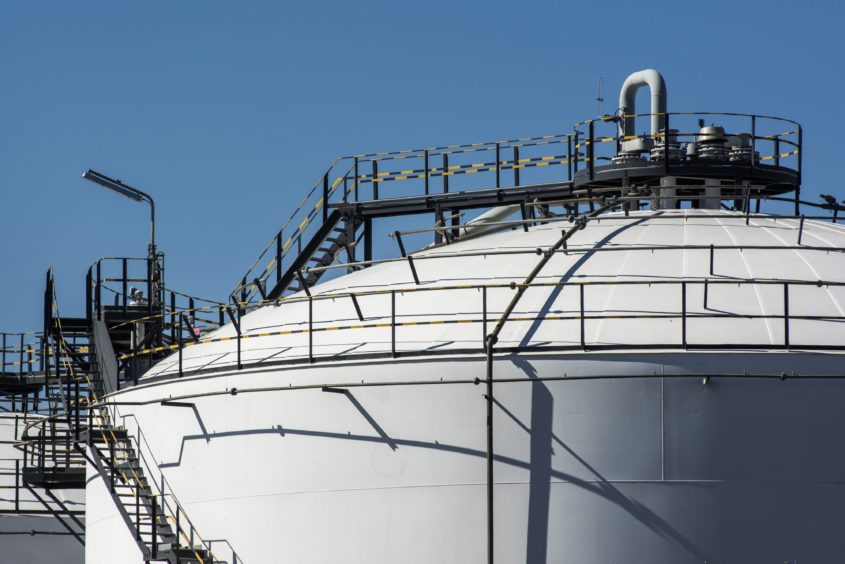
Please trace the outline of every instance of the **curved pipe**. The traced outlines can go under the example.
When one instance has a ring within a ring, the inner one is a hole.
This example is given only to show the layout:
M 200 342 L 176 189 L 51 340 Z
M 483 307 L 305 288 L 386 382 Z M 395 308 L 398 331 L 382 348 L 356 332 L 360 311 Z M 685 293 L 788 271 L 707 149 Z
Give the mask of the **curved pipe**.
M 640 87 L 647 85 L 651 93 L 651 136 L 657 134 L 665 125 L 665 116 L 667 105 L 667 92 L 664 79 L 658 71 L 651 69 L 647 69 L 630 74 L 624 82 L 620 92 L 619 103 L 619 111 L 622 116 L 636 113 L 635 104 L 636 94 Z M 635 117 L 623 118 L 620 123 L 620 134 L 626 136 L 636 136 Z

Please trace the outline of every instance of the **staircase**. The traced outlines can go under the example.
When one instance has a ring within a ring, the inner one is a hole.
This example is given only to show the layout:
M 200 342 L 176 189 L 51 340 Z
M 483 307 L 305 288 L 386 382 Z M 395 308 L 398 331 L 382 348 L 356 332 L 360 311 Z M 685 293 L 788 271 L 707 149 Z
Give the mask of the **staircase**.
M 322 270 L 310 270 L 310 268 L 328 266 L 335 262 L 341 253 L 345 253 L 350 261 L 354 255 L 354 249 L 357 243 L 358 232 L 363 222 L 357 219 L 343 216 L 339 210 L 333 210 L 308 242 L 293 260 L 289 267 L 282 273 L 275 286 L 266 294 L 265 299 L 274 300 L 288 293 L 295 293 L 315 285 L 326 271 Z
M 133 535 L 145 561 L 162 561 L 174 564 L 216 564 L 224 562 L 213 557 L 209 548 L 204 545 L 177 502 L 169 502 L 156 485 L 151 484 L 146 475 L 146 466 L 135 447 L 133 438 L 125 428 L 112 426 L 105 417 L 100 423 L 89 428 L 83 436 L 99 474 L 108 488 L 121 516 Z
M 31 421 L 20 436 L 24 447 L 22 478 L 26 486 L 44 489 L 81 489 L 85 487 L 86 463 L 83 451 L 77 445 L 79 430 L 85 419 L 84 413 L 92 394 L 97 394 L 96 379 L 84 376 L 95 372 L 95 358 L 85 319 L 71 318 L 52 318 L 47 332 L 44 381 L 36 410 L 40 417 Z
M 104 379 L 96 352 L 92 321 L 85 318 L 60 317 L 55 305 L 52 278 L 49 273 L 45 304 L 49 301 L 45 316 L 46 351 L 50 358 L 45 363 L 45 384 L 42 391 L 47 408 L 43 416 L 28 425 L 22 434 L 20 447 L 24 454 L 23 480 L 28 488 L 65 489 L 86 487 L 86 463 L 92 463 L 105 484 L 120 514 L 136 541 L 145 561 L 169 562 L 173 564 L 244 564 L 232 549 L 230 560 L 216 559 L 211 550 L 212 543 L 201 538 L 156 465 L 147 462 L 140 447 L 144 443 L 151 460 L 153 456 L 138 427 L 136 435 L 113 423 L 112 409 L 99 400 L 105 396 Z M 213 541 L 222 543 L 230 550 L 227 541 Z

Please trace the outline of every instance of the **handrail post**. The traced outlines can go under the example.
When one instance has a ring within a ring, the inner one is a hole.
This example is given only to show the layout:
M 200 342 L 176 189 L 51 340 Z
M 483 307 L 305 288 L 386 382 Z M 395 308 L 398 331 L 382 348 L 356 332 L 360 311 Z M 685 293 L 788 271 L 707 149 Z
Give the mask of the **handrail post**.
M 449 191 L 448 170 L 449 166 L 448 161 L 448 154 L 444 152 L 442 155 L 442 167 L 443 193 L 448 193 Z
M 756 115 L 752 115 L 751 118 L 751 168 L 754 168 L 756 165 L 755 161 L 756 149 Z
M 312 363 L 314 362 L 313 348 L 313 300 L 312 296 L 308 295 L 308 354 L 309 362 Z
M 714 244 L 710 243 L 710 250 L 709 254 L 710 258 L 710 269 L 709 271 L 711 276 L 715 275 L 714 274 L 714 248 L 715 250 Z
M 283 230 L 280 230 L 276 238 L 276 281 L 277 285 L 280 282 L 282 274 L 282 246 Z
M 519 145 L 513 145 L 513 171 L 514 185 L 515 187 L 520 185 L 519 164 Z
M 570 181 L 572 180 L 573 167 L 572 148 L 572 136 L 567 133 L 567 180 Z
M 664 112 L 664 130 L 663 134 L 664 152 L 664 174 L 668 175 L 670 166 L 669 135 L 670 127 L 669 123 L 670 119 L 670 115 L 669 112 Z
M 322 206 L 322 214 L 323 222 L 327 221 L 328 215 L 328 200 L 329 196 L 328 183 L 328 171 L 324 174 L 323 181 L 323 185 L 322 189 L 323 193 Z
M 789 306 L 789 286 L 788 282 L 783 284 L 784 298 L 783 296 L 784 304 L 784 342 L 786 349 L 790 348 L 790 325 L 789 321 L 790 317 Z
M 374 201 L 379 199 L 378 188 L 379 181 L 378 180 L 378 162 L 375 158 L 371 161 L 372 167 L 372 174 L 373 196 Z
M 237 329 L 237 369 L 240 370 L 242 369 L 242 343 L 241 345 L 242 335 L 241 321 L 242 315 L 242 306 L 239 302 L 236 307 L 236 311 L 238 320 Z
M 800 215 L 800 193 L 802 178 L 802 161 L 803 149 L 802 145 L 803 131 L 800 125 L 798 127 L 798 147 L 797 151 L 798 161 L 798 167 L 797 171 L 798 173 L 797 184 L 795 189 L 794 204 L 794 215 L 796 216 Z
M 158 501 L 155 495 L 152 499 L 152 558 L 158 558 L 157 549 L 157 509 Z
M 582 350 L 586 350 L 585 335 L 585 301 L 584 292 L 585 294 L 584 283 L 579 284 L 579 290 L 580 312 L 579 318 L 580 322 L 580 341 Z
M 126 318 L 128 310 L 128 299 L 127 301 L 128 291 L 127 287 L 128 285 L 128 262 L 126 258 L 122 258 L 122 296 L 123 314 Z M 148 295 L 148 300 L 152 300 L 152 295 Z
M 135 499 L 135 520 L 136 524 L 140 524 L 140 495 L 136 492 Z M 136 539 L 139 540 L 141 539 L 141 534 L 140 527 L 136 525 Z M 140 489 L 140 484 L 138 484 L 138 485 Z
M 427 148 L 424 152 L 424 191 L 425 195 L 429 195 L 429 179 L 430 181 L 429 172 L 429 151 Z
M 356 202 L 359 200 L 359 159 L 356 155 L 354 158 L 354 183 L 353 187 L 354 191 L 354 198 Z
M 496 184 L 496 188 L 500 188 L 500 168 L 501 164 L 500 157 L 500 143 L 497 142 L 495 145 L 495 157 L 496 163 L 495 161 Z
M 486 346 L 487 326 L 487 286 L 482 286 L 482 350 L 484 350 Z
M 179 316 L 178 343 L 178 376 L 181 378 L 183 375 L 183 325 L 184 321 L 183 319 L 184 313 L 180 311 Z
M 396 349 L 396 319 L 395 290 L 391 290 L 390 294 L 391 298 L 391 351 L 394 358 L 397 356 Z

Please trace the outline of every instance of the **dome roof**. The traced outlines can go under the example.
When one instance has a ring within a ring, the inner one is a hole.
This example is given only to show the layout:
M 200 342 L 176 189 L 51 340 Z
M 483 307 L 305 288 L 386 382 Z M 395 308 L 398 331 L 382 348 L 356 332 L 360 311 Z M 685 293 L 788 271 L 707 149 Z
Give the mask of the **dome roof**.
M 687 347 L 730 349 L 836 348 L 845 344 L 845 291 L 840 274 L 845 266 L 845 230 L 840 225 L 807 220 L 801 229 L 801 221 L 754 214 L 747 220 L 741 213 L 712 210 L 667 210 L 596 217 L 569 239 L 567 247 L 554 255 L 519 302 L 500 335 L 497 350 L 563 350 L 598 349 L 656 349 Z M 548 250 L 572 224 L 558 221 L 522 230 L 510 230 L 427 249 L 412 254 L 420 285 L 415 284 L 408 260 L 398 258 L 313 286 L 309 329 L 309 301 L 303 293 L 251 312 L 242 318 L 242 364 L 304 361 L 310 357 L 335 359 L 398 354 L 481 353 L 485 332 L 489 332 L 515 293 L 510 284 L 521 284 L 540 259 L 539 249 Z M 183 351 L 183 370 L 231 367 L 236 361 L 235 328 L 229 323 Z M 147 375 L 152 376 L 176 371 L 176 355 L 159 362 Z M 364 319 L 357 317 L 355 300 Z

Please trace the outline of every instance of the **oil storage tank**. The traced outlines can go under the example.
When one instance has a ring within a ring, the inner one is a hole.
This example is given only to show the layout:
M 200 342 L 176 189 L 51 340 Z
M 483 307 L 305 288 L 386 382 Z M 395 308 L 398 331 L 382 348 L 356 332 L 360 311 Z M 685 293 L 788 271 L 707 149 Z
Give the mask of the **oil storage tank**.
M 673 114 L 666 111 L 666 85 L 657 71 L 641 71 L 625 80 L 618 113 L 579 123 L 570 135 L 483 145 L 491 157 L 475 168 L 496 176 L 488 190 L 434 190 L 434 184 L 474 167 L 441 159 L 442 147 L 415 152 L 419 168 L 378 155 L 356 156 L 335 180 L 329 173 L 316 189 L 319 205 L 306 210 L 311 238 L 278 236 L 278 254 L 270 268 L 244 279 L 230 306 L 210 312 L 171 312 L 171 352 L 133 385 L 102 397 L 101 406 L 120 438 L 134 436 L 132 452 L 120 471 L 90 464 L 86 498 L 87 562 L 142 562 L 177 544 L 208 548 L 209 561 L 327 563 L 575 563 L 832 562 L 844 552 L 845 456 L 837 446 L 845 421 L 842 351 L 845 344 L 845 229 L 825 219 L 840 206 L 828 202 L 801 214 L 801 127 L 790 121 L 744 114 Z M 367 250 L 373 218 L 433 212 L 435 243 L 412 253 L 405 247 L 410 234 L 396 232 L 397 256 L 375 260 Z M 567 172 L 565 181 L 530 185 L 517 174 L 546 161 Z M 652 91 L 648 133 L 638 133 L 634 94 L 641 85 Z M 405 176 L 424 181 L 425 193 L 390 197 L 387 188 Z M 121 484 L 136 480 L 153 504 L 119 497 Z M 224 323 L 209 333 L 194 330 L 196 317 L 219 315 Z M 457 211 L 486 208 L 494 211 L 461 226 Z M 553 141 L 563 150 L 546 159 L 526 154 Z M 154 353 L 142 348 L 119 362 Z

